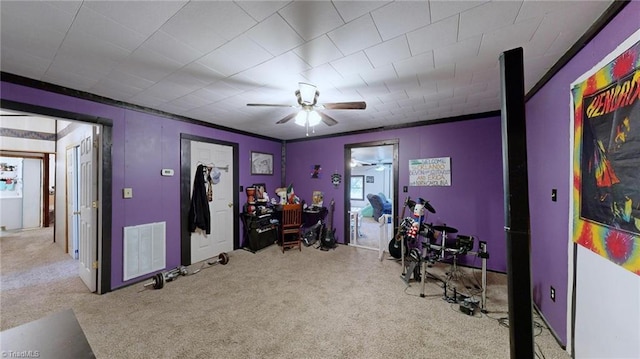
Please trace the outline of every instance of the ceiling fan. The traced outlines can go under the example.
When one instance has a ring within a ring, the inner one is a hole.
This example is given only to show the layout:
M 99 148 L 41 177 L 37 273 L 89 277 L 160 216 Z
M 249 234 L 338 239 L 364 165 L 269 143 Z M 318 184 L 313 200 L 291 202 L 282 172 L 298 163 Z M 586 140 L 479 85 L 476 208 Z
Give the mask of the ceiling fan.
M 288 107 L 297 108 L 301 110 L 288 115 L 275 123 L 278 124 L 283 124 L 295 118 L 295 123 L 301 126 L 306 126 L 308 136 L 308 127 L 313 127 L 323 121 L 327 126 L 332 126 L 338 123 L 335 119 L 317 110 L 362 110 L 366 109 L 366 104 L 364 101 L 354 102 L 348 102 L 326 103 L 318 104 L 317 101 L 319 96 L 319 92 L 316 86 L 308 83 L 300 82 L 299 89 L 295 91 L 297 101 L 297 105 L 278 104 L 258 104 L 250 103 L 246 106 Z

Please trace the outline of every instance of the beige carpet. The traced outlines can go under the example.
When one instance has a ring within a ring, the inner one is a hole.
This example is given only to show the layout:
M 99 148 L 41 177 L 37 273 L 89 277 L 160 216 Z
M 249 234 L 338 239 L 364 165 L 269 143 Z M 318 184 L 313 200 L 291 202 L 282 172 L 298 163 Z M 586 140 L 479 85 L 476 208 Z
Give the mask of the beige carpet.
M 50 229 L 43 234 L 32 231 L 1 236 L 1 330 L 7 329 L 72 307 L 97 358 L 509 358 L 509 330 L 497 320 L 506 316 L 506 277 L 490 272 L 487 304 L 488 314 L 464 315 L 454 305 L 443 300 L 439 281 L 427 280 L 426 298 L 419 297 L 420 287 L 417 282 L 408 287 L 400 277 L 401 269 L 396 260 L 379 261 L 376 251 L 344 246 L 326 252 L 310 247 L 281 253 L 277 246 L 271 246 L 255 254 L 242 250 L 231 252 L 229 265 L 209 267 L 194 275 L 179 278 L 159 290 L 143 289 L 142 282 L 102 295 L 90 294 L 75 273 L 75 263 L 54 244 L 50 244 Z M 570 358 L 546 329 L 536 327 L 536 350 L 546 358 Z M 448 266 L 438 265 L 430 272 L 442 278 Z M 473 273 L 467 273 L 468 287 L 473 281 Z

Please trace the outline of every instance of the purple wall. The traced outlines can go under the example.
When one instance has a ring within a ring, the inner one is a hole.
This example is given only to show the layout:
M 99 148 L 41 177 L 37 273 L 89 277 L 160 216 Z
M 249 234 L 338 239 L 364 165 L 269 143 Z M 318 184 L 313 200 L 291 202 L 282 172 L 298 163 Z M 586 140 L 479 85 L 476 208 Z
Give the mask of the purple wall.
M 297 195 L 310 203 L 312 191 L 321 189 L 325 194 L 325 205 L 333 198 L 336 202 L 334 220 L 339 242 L 344 243 L 344 215 L 345 211 L 344 182 L 336 189 L 331 185 L 330 175 L 336 171 L 344 177 L 344 146 L 348 144 L 399 139 L 399 181 L 396 185 L 399 195 L 398 201 L 400 207 L 407 194 L 413 198 L 421 197 L 430 202 L 436 210 L 436 214 L 429 214 L 426 221 L 458 228 L 460 234 L 473 235 L 486 242 L 491 256 L 487 264 L 490 270 L 506 272 L 503 197 L 500 117 L 480 119 L 363 134 L 287 143 L 286 148 L 287 157 L 286 170 L 286 184 L 293 183 Z M 451 157 L 452 187 L 409 187 L 408 193 L 402 193 L 402 187 L 409 185 L 408 160 L 432 157 Z M 322 166 L 322 179 L 310 179 L 310 169 L 317 164 Z M 465 257 L 460 262 L 478 267 L 482 263 L 474 257 Z
M 254 183 L 266 183 L 268 190 L 280 186 L 281 150 L 282 144 L 278 141 L 271 141 L 179 121 L 35 89 L 9 83 L 1 82 L 0 92 L 3 99 L 93 116 L 99 116 L 113 121 L 112 175 L 112 206 L 110 210 L 112 215 L 112 259 L 111 290 L 140 280 L 139 278 L 123 282 L 123 265 L 122 261 L 123 245 L 123 227 L 162 221 L 166 221 L 167 255 L 167 269 L 180 265 L 180 216 L 185 214 L 180 213 L 180 134 L 184 133 L 239 144 L 239 175 L 240 185 L 246 186 Z M 274 176 L 250 176 L 250 151 L 274 153 Z M 133 188 L 134 197 L 130 199 L 122 199 L 122 190 L 125 186 Z M 162 177 L 160 173 L 162 168 L 172 168 L 177 172 L 173 177 Z M 240 194 L 240 206 L 246 201 L 246 195 Z M 242 227 L 239 234 L 242 242 Z
M 533 97 L 526 103 L 529 186 L 531 221 L 531 245 L 532 273 L 534 300 L 551 326 L 559 336 L 563 344 L 567 344 L 567 305 L 569 220 L 570 180 L 570 146 L 569 141 L 572 131 L 570 127 L 570 85 L 580 76 L 594 66 L 631 34 L 639 28 L 640 20 L 640 2 L 634 1 L 625 7 L 617 17 L 587 45 Z M 549 297 L 550 285 L 556 289 L 556 301 L 552 302 Z M 558 202 L 551 202 L 551 191 L 555 187 L 558 191 Z

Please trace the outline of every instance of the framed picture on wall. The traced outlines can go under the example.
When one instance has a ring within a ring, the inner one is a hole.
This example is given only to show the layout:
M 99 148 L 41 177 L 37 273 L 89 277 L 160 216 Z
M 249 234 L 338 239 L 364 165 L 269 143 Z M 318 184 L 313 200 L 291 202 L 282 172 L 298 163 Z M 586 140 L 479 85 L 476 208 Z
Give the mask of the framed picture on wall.
M 366 176 L 366 183 L 374 183 L 374 176 Z
M 273 155 L 271 154 L 251 151 L 251 175 L 273 175 Z

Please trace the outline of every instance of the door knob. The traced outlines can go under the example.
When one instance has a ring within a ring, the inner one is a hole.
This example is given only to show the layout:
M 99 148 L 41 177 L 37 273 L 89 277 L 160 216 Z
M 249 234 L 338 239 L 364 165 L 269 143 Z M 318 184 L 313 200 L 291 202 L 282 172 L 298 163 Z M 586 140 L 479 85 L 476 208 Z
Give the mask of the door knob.
M 231 202 L 229 202 L 228 205 L 229 208 L 233 207 L 233 203 Z

